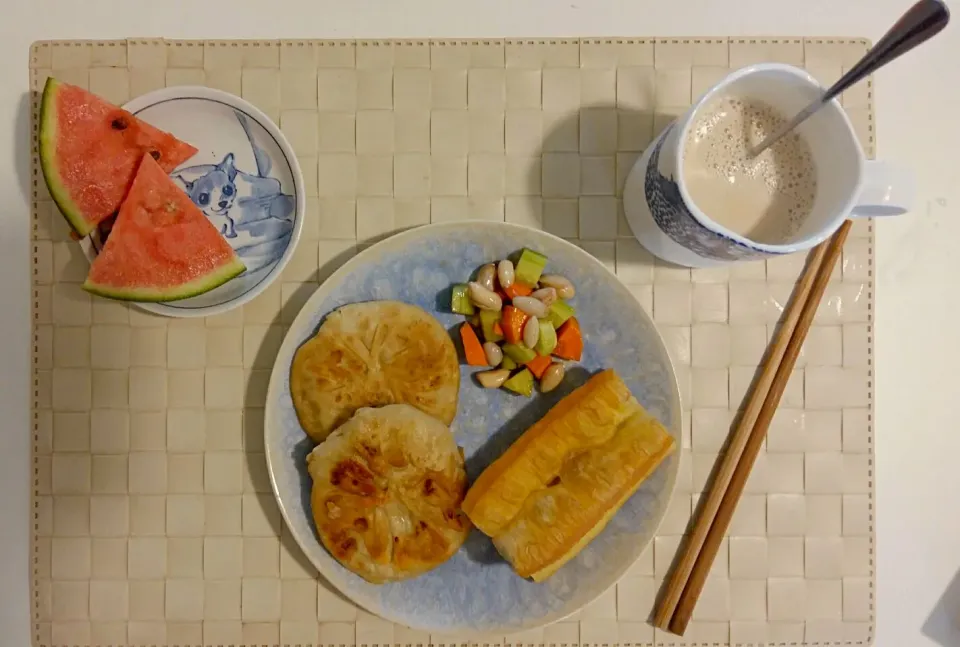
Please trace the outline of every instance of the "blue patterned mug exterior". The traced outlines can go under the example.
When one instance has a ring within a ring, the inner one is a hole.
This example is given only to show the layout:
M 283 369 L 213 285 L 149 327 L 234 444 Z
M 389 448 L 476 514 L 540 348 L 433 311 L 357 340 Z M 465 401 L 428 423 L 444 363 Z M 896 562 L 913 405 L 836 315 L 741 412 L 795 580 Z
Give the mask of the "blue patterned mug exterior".
M 264 443 L 271 482 L 287 527 L 309 560 L 332 586 L 366 610 L 406 626 L 435 633 L 466 635 L 512 633 L 557 621 L 575 612 L 611 588 L 649 545 L 663 517 L 676 483 L 680 458 L 681 412 L 679 391 L 671 362 L 656 327 L 624 285 L 597 259 L 570 243 L 546 233 L 517 225 L 485 221 L 429 225 L 397 234 L 365 250 L 346 263 L 316 290 L 297 315 L 277 355 L 266 398 Z M 486 536 L 475 529 L 453 558 L 417 578 L 380 585 L 371 584 L 341 566 L 316 539 L 309 503 L 311 483 L 304 460 L 313 445 L 299 424 L 289 392 L 289 371 L 296 348 L 313 335 L 326 315 L 349 302 L 394 299 L 417 305 L 438 319 L 454 336 L 464 318 L 449 311 L 450 286 L 466 280 L 480 265 L 506 256 L 526 246 L 548 255 L 548 269 L 566 275 L 578 288 L 572 301 L 585 338 L 582 361 L 568 365 L 566 378 L 556 390 L 527 399 L 500 389 L 481 389 L 472 374 L 482 369 L 462 365 L 457 415 L 450 429 L 464 452 L 470 482 L 554 404 L 602 368 L 613 368 L 635 396 L 664 425 L 677 442 L 677 448 L 621 507 L 604 529 L 578 555 L 541 584 L 518 577 Z
M 866 160 L 850 121 L 837 100 L 827 104 L 815 115 L 796 128 L 810 145 L 816 169 L 817 191 L 812 209 L 796 232 L 780 244 L 766 244 L 754 241 L 717 223 L 691 200 L 683 178 L 683 145 L 700 109 L 718 96 L 731 95 L 761 100 L 787 115 L 793 115 L 822 94 L 823 88 L 804 70 L 783 64 L 758 64 L 734 71 L 699 98 L 689 110 L 669 125 L 647 149 L 631 170 L 624 189 L 624 208 L 627 221 L 640 243 L 652 253 L 666 261 L 689 267 L 712 267 L 744 260 L 763 259 L 810 249 L 829 237 L 847 217 L 899 215 L 909 210 L 914 193 L 912 176 L 883 162 Z

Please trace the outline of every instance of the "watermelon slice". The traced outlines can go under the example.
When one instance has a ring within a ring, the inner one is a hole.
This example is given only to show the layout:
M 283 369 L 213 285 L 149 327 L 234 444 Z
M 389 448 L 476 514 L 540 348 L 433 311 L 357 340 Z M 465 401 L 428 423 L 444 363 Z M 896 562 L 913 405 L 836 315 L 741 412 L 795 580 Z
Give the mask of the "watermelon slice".
M 144 154 L 151 154 L 168 174 L 196 153 L 197 149 L 154 127 L 83 89 L 49 78 L 44 88 L 41 107 L 39 141 L 41 166 L 50 194 L 74 230 L 82 236 L 87 236 L 99 222 L 118 211 Z
M 226 282 L 246 270 L 234 251 L 209 220 L 150 155 L 145 154 L 103 248 L 93 262 L 83 288 L 89 292 L 114 299 L 157 302 L 172 301 L 202 294 Z

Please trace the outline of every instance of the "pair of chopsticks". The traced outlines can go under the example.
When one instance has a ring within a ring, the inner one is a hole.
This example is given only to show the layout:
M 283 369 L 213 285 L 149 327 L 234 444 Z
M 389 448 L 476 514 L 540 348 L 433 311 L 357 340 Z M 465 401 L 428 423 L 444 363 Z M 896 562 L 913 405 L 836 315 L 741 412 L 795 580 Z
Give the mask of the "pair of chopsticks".
M 654 626 L 678 635 L 683 635 L 727 529 L 782 395 L 852 224 L 847 219 L 830 239 L 819 245 L 812 251 L 784 316 L 779 330 L 768 349 L 761 372 L 747 398 L 745 410 L 730 437 L 710 488 L 702 501 L 700 512 L 689 538 L 666 584 L 654 617 Z

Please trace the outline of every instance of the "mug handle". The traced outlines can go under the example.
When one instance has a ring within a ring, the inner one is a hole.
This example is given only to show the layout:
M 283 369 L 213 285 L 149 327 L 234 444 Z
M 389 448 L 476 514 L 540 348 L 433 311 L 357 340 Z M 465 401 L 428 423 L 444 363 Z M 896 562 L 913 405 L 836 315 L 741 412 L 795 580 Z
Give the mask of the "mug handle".
M 873 160 L 865 160 L 864 169 L 864 182 L 856 204 L 850 212 L 850 217 L 868 217 L 901 215 L 911 210 L 915 197 L 916 189 L 913 174 L 904 169 L 883 161 Z

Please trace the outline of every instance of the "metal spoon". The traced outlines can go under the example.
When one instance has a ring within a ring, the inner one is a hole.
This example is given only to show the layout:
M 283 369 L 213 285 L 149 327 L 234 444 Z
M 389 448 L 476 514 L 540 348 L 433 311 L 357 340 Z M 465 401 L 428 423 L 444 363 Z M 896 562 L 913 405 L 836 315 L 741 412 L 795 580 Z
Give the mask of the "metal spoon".
M 874 46 L 845 74 L 819 97 L 800 112 L 789 122 L 767 137 L 750 151 L 751 156 L 758 155 L 816 112 L 825 104 L 850 87 L 910 50 L 931 38 L 938 33 L 947 25 L 950 15 L 948 8 L 941 0 L 919 0 L 908 10 L 902 16 Z

